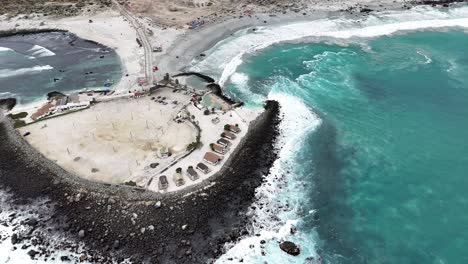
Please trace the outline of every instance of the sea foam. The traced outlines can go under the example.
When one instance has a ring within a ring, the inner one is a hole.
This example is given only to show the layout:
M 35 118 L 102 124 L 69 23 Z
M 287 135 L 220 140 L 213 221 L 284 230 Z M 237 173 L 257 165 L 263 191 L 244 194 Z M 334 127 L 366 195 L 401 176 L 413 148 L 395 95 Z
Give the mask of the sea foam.
M 0 47 L 0 52 L 11 51 L 12 51 L 12 49 L 4 47 Z
M 306 256 L 318 257 L 315 251 L 319 238 L 314 232 L 303 235 L 300 231 L 293 236 L 289 235 L 291 228 L 301 223 L 301 219 L 313 214 L 313 210 L 306 213 L 301 211 L 301 200 L 304 194 L 301 179 L 294 170 L 295 159 L 298 155 L 297 151 L 308 133 L 312 133 L 321 123 L 320 118 L 297 97 L 291 96 L 283 89 L 294 89 L 297 84 L 291 81 L 290 83 L 276 83 L 267 99 L 273 99 L 280 102 L 283 118 L 280 128 L 281 134 L 276 146 L 280 151 L 279 158 L 274 164 L 264 182 L 256 191 L 256 199 L 249 212 L 252 219 L 250 233 L 236 243 L 226 245 L 227 252 L 217 260 L 217 263 L 230 263 L 229 258 L 241 260 L 247 263 L 260 263 L 267 259 L 269 263 L 304 263 Z M 455 27 L 468 28 L 468 6 L 453 7 L 445 10 L 426 6 L 421 6 L 403 11 L 391 11 L 372 14 L 363 20 L 338 18 L 301 22 L 283 25 L 257 27 L 254 32 L 245 29 L 237 33 L 227 41 L 222 41 L 206 52 L 207 57 L 202 61 L 193 65 L 200 71 L 209 72 L 222 85 L 231 80 L 241 91 L 246 89 L 247 77 L 237 74 L 237 68 L 242 64 L 244 56 L 280 42 L 296 41 L 313 37 L 351 40 L 355 38 L 370 38 L 407 31 L 431 30 Z M 294 259 L 278 250 L 278 242 L 284 239 L 292 240 L 301 246 L 301 255 Z M 431 63 L 431 59 L 420 53 L 424 58 L 425 63 Z M 284 179 L 287 174 L 287 185 Z M 262 258 L 263 252 L 267 255 Z M 314 58 L 319 60 L 324 58 Z M 309 62 L 313 66 L 313 61 Z
M 37 45 L 35 45 L 30 49 L 27 51 L 32 53 L 30 54 L 35 57 L 44 57 L 55 56 L 56 54 L 50 50 L 44 47 Z
M 242 57 L 247 54 L 251 54 L 258 50 L 263 49 L 279 42 L 295 41 L 309 37 L 323 37 L 340 39 L 361 38 L 369 38 L 393 34 L 403 31 L 411 31 L 429 29 L 438 29 L 450 27 L 457 27 L 468 28 L 468 6 L 455 7 L 446 11 L 426 6 L 420 6 L 409 10 L 396 12 L 392 11 L 371 14 L 364 20 L 336 18 L 332 19 L 321 19 L 312 21 L 300 22 L 283 25 L 257 27 L 255 32 L 244 30 L 234 38 L 221 42 L 207 52 L 208 57 L 196 65 L 196 69 L 202 69 L 217 76 L 220 86 L 224 84 L 236 70 L 242 62 Z
M 269 255 L 266 259 L 275 259 L 276 263 L 289 263 L 291 256 L 277 252 L 278 242 L 287 239 L 312 246 L 303 249 L 304 254 L 298 258 L 303 259 L 308 256 L 316 256 L 314 244 L 316 240 L 308 234 L 297 233 L 291 237 L 291 229 L 301 222 L 299 200 L 295 199 L 304 190 L 294 171 L 294 161 L 305 134 L 313 132 L 321 123 L 320 118 L 298 98 L 287 94 L 283 90 L 285 86 L 279 81 L 269 94 L 267 99 L 279 101 L 281 108 L 281 114 L 283 118 L 280 127 L 280 135 L 275 148 L 280 149 L 279 158 L 275 162 L 268 175 L 265 175 L 264 182 L 256 191 L 256 200 L 247 214 L 252 217 L 252 225 L 248 235 L 244 237 L 236 244 L 226 245 L 228 252 L 216 261 L 219 263 L 230 263 L 228 258 L 241 259 L 247 263 L 256 263 L 260 261 L 259 257 L 263 252 Z
M 0 70 L 0 78 L 10 77 L 20 75 L 33 74 L 39 72 L 53 69 L 53 67 L 49 65 L 37 65 L 29 68 L 11 69 L 4 69 Z

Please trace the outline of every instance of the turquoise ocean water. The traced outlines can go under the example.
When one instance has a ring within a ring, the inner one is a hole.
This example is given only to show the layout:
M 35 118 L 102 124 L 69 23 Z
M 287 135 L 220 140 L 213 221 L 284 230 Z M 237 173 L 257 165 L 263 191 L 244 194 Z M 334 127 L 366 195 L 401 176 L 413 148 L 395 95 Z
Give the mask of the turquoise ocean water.
M 468 34 L 464 28 L 456 27 L 434 29 L 433 27 L 362 38 L 320 38 L 294 43 L 277 43 L 242 56 L 227 78 L 223 77 L 230 65 L 224 65 L 224 70 L 207 67 L 208 63 L 199 61 L 194 67 L 224 79 L 227 93 L 252 105 L 261 105 L 265 99 L 276 99 L 282 104 L 284 117 L 282 132 L 280 158 L 258 191 L 258 203 L 263 209 L 252 209 L 253 227 L 250 234 L 238 243 L 229 246 L 230 251 L 218 261 L 226 261 L 229 257 L 242 258 L 250 263 L 373 263 L 468 263 L 468 215 L 465 211 L 468 205 Z M 302 254 L 293 258 L 280 251 L 278 243 L 283 240 L 295 241 L 301 248 Z M 212 59 L 249 32 L 245 31 L 210 50 Z M 442 13 L 448 21 L 452 17 L 446 12 L 425 7 L 419 14 Z M 410 20 L 408 13 L 403 13 L 399 22 Z M 380 17 L 380 25 L 387 25 L 386 17 Z M 461 6 L 456 12 L 466 11 L 466 6 Z M 297 228 L 297 232 L 290 234 L 291 227 Z M 259 239 L 267 240 L 263 246 Z M 373 26 L 376 18 L 371 18 Z
M 307 199 L 301 205 L 304 211 L 315 210 L 318 216 L 305 218 L 300 227 L 305 233 L 309 229 L 315 229 L 323 241 L 323 258 L 346 263 L 468 263 L 468 252 L 464 250 L 468 245 L 468 215 L 464 211 L 468 204 L 468 140 L 468 51 L 468 34 L 458 31 L 442 32 L 419 32 L 379 38 L 363 41 L 363 45 L 287 44 L 271 47 L 248 59 L 239 67 L 237 72 L 249 76 L 250 80 L 247 84 L 251 92 L 266 97 L 272 90 L 300 98 L 305 105 L 320 115 L 322 122 L 317 129 L 304 135 L 303 144 L 295 155 L 295 171 L 306 185 Z M 252 95 L 244 96 L 234 83 L 229 91 L 236 97 L 249 102 Z

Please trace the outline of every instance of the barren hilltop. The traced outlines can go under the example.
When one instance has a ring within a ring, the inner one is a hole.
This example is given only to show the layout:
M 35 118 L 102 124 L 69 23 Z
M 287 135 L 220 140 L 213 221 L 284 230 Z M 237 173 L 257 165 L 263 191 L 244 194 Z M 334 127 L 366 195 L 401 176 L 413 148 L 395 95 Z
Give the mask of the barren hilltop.
M 166 26 L 181 26 L 199 18 L 205 18 L 212 20 L 228 16 L 239 16 L 250 15 L 250 12 L 276 12 L 280 13 L 291 12 L 299 12 L 309 6 L 311 1 L 307 1 L 300 0 L 296 1 L 280 0 L 242 0 L 238 1 L 224 0 L 161 0 L 157 1 L 149 0 L 117 0 L 118 3 L 126 6 L 135 13 L 139 13 L 147 17 L 152 19 L 155 23 Z M 112 5 L 113 0 L 5 0 L 0 7 L 0 15 L 8 15 L 10 18 L 18 15 L 25 15 L 25 19 L 32 16 L 74 16 L 84 13 L 99 12 Z

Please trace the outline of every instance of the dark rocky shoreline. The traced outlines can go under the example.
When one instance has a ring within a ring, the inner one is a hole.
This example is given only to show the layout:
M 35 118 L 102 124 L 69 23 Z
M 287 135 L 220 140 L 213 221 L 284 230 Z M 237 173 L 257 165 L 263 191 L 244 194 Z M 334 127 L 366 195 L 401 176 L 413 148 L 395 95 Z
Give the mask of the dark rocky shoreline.
M 277 153 L 272 147 L 278 135 L 279 113 L 279 106 L 277 102 L 267 101 L 266 110 L 251 126 L 247 135 L 219 173 L 202 184 L 185 191 L 163 196 L 154 194 L 144 190 L 100 184 L 93 184 L 78 179 L 62 170 L 39 154 L 26 143 L 7 121 L 0 124 L 0 185 L 13 196 L 11 203 L 17 206 L 27 205 L 38 199 L 49 199 L 46 206 L 53 208 L 50 220 L 40 216 L 32 221 L 36 228 L 29 235 L 17 234 L 15 240 L 30 244 L 36 233 L 40 233 L 41 228 L 64 234 L 74 242 L 67 246 L 73 251 L 77 250 L 76 243 L 82 241 L 90 249 L 78 259 L 73 260 L 71 256 L 62 256 L 73 261 L 85 260 L 102 263 L 129 258 L 135 263 L 207 263 L 223 253 L 225 243 L 237 240 L 241 235 L 246 234 L 249 220 L 245 213 L 255 197 L 255 189 L 262 183 L 262 179 L 277 158 Z M 43 258 L 53 253 L 46 236 L 42 235 L 40 244 L 45 250 L 33 251 L 33 258 Z M 24 225 L 31 226 L 27 220 Z
M 17 29 L 2 31 L 0 31 L 0 37 L 7 37 L 17 35 L 28 35 L 32 34 L 45 33 L 58 32 L 65 33 L 69 31 L 65 30 L 48 28 L 44 28 L 42 29 Z

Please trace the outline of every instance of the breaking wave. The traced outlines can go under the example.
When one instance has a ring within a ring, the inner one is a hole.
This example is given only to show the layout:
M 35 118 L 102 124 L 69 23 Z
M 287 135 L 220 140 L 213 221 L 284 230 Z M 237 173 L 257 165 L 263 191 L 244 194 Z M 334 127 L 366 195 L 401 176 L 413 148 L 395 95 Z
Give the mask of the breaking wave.
M 280 135 L 275 148 L 280 149 L 279 158 L 275 162 L 268 175 L 265 175 L 264 182 L 256 191 L 256 200 L 250 208 L 248 214 L 252 219 L 252 227 L 249 231 L 249 235 L 242 238 L 239 243 L 226 245 L 228 252 L 219 258 L 216 263 L 230 263 L 229 259 L 241 259 L 246 263 L 262 263 L 262 255 L 267 254 L 269 259 L 274 259 L 276 263 L 291 263 L 291 256 L 278 251 L 278 243 L 287 239 L 301 244 L 314 245 L 318 238 L 310 234 L 301 233 L 297 231 L 293 236 L 290 231 L 301 223 L 304 216 L 301 211 L 300 196 L 304 191 L 304 187 L 301 182 L 299 173 L 295 171 L 295 162 L 301 146 L 306 135 L 313 132 L 321 123 L 321 119 L 297 97 L 291 95 L 286 91 L 295 84 L 284 80 L 279 80 L 274 86 L 268 97 L 269 100 L 275 100 L 280 103 L 282 120 L 280 126 Z M 314 246 L 301 249 L 303 254 L 293 258 L 305 260 L 306 257 L 317 256 Z
M 11 51 L 12 51 L 12 49 L 4 47 L 0 47 L 0 52 Z
M 410 31 L 426 29 L 438 29 L 450 27 L 457 27 L 468 28 L 468 6 L 462 6 L 444 10 L 426 6 L 420 6 L 404 11 L 390 11 L 372 14 L 363 20 L 339 18 L 331 19 L 323 19 L 282 25 L 257 27 L 255 32 L 245 29 L 237 33 L 237 37 L 219 43 L 209 50 L 206 59 L 198 63 L 195 67 L 214 74 L 222 85 L 228 80 L 242 62 L 242 57 L 247 54 L 251 54 L 258 50 L 263 49 L 279 42 L 296 41 L 310 37 L 332 38 L 336 39 L 367 38 L 389 35 L 402 31 Z
M 248 234 L 236 243 L 226 245 L 227 252 L 218 259 L 216 263 L 231 263 L 232 259 L 249 263 L 262 263 L 267 259 L 275 263 L 304 263 L 305 257 L 312 256 L 317 260 L 316 244 L 320 241 L 314 230 L 307 234 L 297 233 L 291 236 L 291 229 L 300 224 L 303 219 L 314 212 L 301 212 L 301 198 L 304 194 L 301 177 L 295 171 L 295 160 L 299 154 L 297 150 L 309 133 L 313 133 L 321 123 L 320 118 L 296 96 L 294 92 L 285 90 L 297 88 L 292 86 L 298 84 L 291 81 L 287 83 L 275 83 L 267 99 L 279 100 L 283 118 L 280 129 L 281 135 L 276 147 L 281 149 L 279 158 L 275 163 L 268 175 L 265 175 L 265 181 L 256 191 L 256 199 L 249 211 L 252 227 Z M 348 19 L 342 18 L 316 20 L 283 25 L 256 27 L 255 31 L 244 29 L 234 34 L 234 36 L 222 41 L 206 52 L 207 56 L 202 61 L 193 63 L 193 68 L 208 73 L 223 85 L 228 82 L 233 83 L 239 92 L 250 101 L 257 102 L 256 94 L 249 90 L 248 82 L 249 76 L 237 71 L 246 54 L 253 54 L 257 51 L 281 42 L 308 42 L 327 39 L 349 41 L 395 34 L 400 32 L 430 29 L 441 29 L 457 27 L 468 28 L 468 6 L 464 5 L 447 9 L 440 9 L 427 6 L 421 6 L 403 11 L 390 11 L 372 14 L 365 18 Z M 278 243 L 284 238 L 305 246 L 300 249 L 305 253 L 292 259 L 278 249 Z M 313 68 L 317 62 L 332 54 L 324 54 L 305 62 L 306 66 Z M 416 52 L 422 57 L 424 64 L 430 64 L 433 60 L 420 50 Z M 295 80 L 300 83 L 307 80 L 304 75 Z M 269 256 L 261 258 L 265 254 Z
M 44 57 L 55 56 L 56 54 L 48 49 L 44 47 L 37 45 L 35 45 L 30 49 L 27 51 L 32 53 L 30 54 L 35 57 Z
M 38 72 L 40 72 L 53 69 L 53 67 L 49 65 L 39 65 L 28 68 L 12 69 L 4 69 L 0 70 L 0 78 L 4 78 L 9 77 L 21 75 L 34 74 Z

